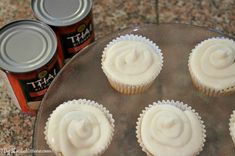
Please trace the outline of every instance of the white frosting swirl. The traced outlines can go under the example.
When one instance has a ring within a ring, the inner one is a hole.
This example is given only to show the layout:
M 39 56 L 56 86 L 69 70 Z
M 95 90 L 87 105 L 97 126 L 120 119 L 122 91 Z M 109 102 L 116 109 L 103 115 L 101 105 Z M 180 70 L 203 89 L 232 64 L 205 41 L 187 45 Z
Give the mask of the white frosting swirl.
M 230 135 L 232 138 L 234 144 L 235 146 L 235 110 L 233 110 L 233 112 L 230 117 L 229 122 L 229 127 Z
M 59 106 L 53 113 L 49 119 L 47 125 L 46 134 L 47 140 L 52 149 L 57 153 L 61 153 L 65 156 L 88 156 L 95 155 L 102 151 L 105 147 L 106 148 L 110 141 L 112 136 L 113 130 L 112 124 L 106 116 L 106 114 L 99 108 L 95 106 L 89 104 L 89 101 L 83 100 L 73 100 L 75 101 L 70 101 Z
M 104 52 L 104 55 L 102 63 L 102 67 L 104 71 L 108 76 L 117 81 L 125 84 L 138 85 L 141 83 L 149 82 L 156 78 L 160 71 L 161 70 L 163 61 L 160 51 L 152 42 L 148 43 L 142 41 L 132 40 L 121 40 L 115 42 L 107 47 Z
M 235 86 L 235 63 L 234 65 L 235 57 L 235 42 L 231 40 L 223 38 L 213 38 L 205 41 L 204 41 L 197 46 L 193 50 L 190 57 L 189 64 L 192 73 L 200 83 L 216 90 L 220 90 Z
M 154 155 L 163 156 L 191 156 L 195 154 L 195 153 L 199 151 L 203 143 L 203 134 L 201 122 L 197 117 L 191 110 L 187 110 L 183 111 L 177 107 L 167 104 L 163 104 L 161 105 L 156 105 L 150 108 L 144 113 L 141 124 L 141 138 L 144 145 L 148 151 Z

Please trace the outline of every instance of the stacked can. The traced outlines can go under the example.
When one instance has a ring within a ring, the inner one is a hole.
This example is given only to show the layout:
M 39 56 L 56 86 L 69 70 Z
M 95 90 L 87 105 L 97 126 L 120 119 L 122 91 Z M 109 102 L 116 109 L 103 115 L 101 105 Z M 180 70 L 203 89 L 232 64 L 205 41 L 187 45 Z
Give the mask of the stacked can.
M 0 77 L 4 80 L 7 87 L 8 94 L 10 95 L 13 101 L 23 112 L 31 114 L 35 114 L 40 102 L 52 81 L 62 67 L 64 61 L 62 57 L 58 55 L 57 50 L 57 42 L 56 35 L 50 27 L 43 23 L 38 21 L 30 20 L 23 20 L 19 21 L 13 22 L 3 27 L 0 31 Z
M 70 58 L 77 53 L 83 48 L 89 44 L 94 41 L 93 21 L 92 18 L 92 0 L 32 0 L 31 2 L 34 13 L 36 18 L 49 25 L 52 27 L 56 34 L 58 39 L 58 48 L 62 49 L 65 59 Z
M 35 114 L 41 101 L 49 86 L 57 74 L 64 64 L 64 59 L 70 58 L 77 53 L 83 48 L 94 41 L 94 36 L 92 14 L 92 0 L 32 0 L 31 4 L 36 17 L 43 22 L 32 20 L 24 20 L 13 22 L 1 28 L 0 33 L 0 78 L 4 80 L 7 87 L 7 90 L 13 101 L 24 113 Z

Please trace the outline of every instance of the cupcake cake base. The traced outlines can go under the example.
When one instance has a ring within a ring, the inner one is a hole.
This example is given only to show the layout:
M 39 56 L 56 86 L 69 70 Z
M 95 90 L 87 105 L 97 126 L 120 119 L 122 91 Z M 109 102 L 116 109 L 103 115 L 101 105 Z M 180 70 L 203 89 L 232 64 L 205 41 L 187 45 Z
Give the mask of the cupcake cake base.
M 152 41 L 143 36 L 130 34 L 126 34 L 115 39 L 110 42 L 104 49 L 102 56 L 101 63 L 101 67 L 109 82 L 112 87 L 116 90 L 121 93 L 131 95 L 129 94 L 134 94 L 141 93 L 148 89 L 157 77 L 162 69 L 163 63 L 163 56 L 158 46 Z
M 205 127 L 201 118 L 198 113 L 189 106 L 181 102 L 170 100 L 163 100 L 156 103 L 155 102 L 144 109 L 140 115 L 137 122 L 136 131 L 136 136 L 139 143 L 142 149 L 147 155 L 152 156 L 195 156 L 199 154 L 203 150 L 204 142 L 205 144 L 206 132 Z

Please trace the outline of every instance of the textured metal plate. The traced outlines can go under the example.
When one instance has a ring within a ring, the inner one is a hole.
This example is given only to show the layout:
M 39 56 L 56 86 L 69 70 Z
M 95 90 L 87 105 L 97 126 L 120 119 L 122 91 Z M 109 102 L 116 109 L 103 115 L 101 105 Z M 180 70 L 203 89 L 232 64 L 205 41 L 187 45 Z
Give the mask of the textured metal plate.
M 46 23 L 53 26 L 68 26 L 76 23 L 85 18 L 90 12 L 92 8 L 93 0 L 65 0 L 67 1 L 61 0 L 32 0 L 31 2 L 32 8 L 37 18 Z
M 38 69 L 48 63 L 56 53 L 57 45 L 57 41 L 56 36 L 52 29 L 44 23 L 34 20 L 20 20 L 11 23 L 7 25 L 0 30 L 0 68 L 12 72 L 18 73 L 29 72 Z
M 97 41 L 93 44 L 85 49 L 74 57 L 63 69 L 50 87 L 43 101 L 39 110 L 35 127 L 34 144 L 34 149 L 49 149 L 45 142 L 43 133 L 46 121 L 52 111 L 61 103 L 68 100 L 81 98 L 85 98 L 94 100 L 108 108 L 116 121 L 115 124 L 115 134 L 111 144 L 108 149 L 104 154 L 106 156 L 145 156 L 137 142 L 135 131 L 136 121 L 142 109 L 153 102 L 158 100 L 167 99 L 179 100 L 192 106 L 201 116 L 205 122 L 207 133 L 206 141 L 203 152 L 200 153 L 200 156 L 230 156 L 235 155 L 235 149 L 231 138 L 229 134 L 229 129 L 228 124 L 230 115 L 235 107 L 235 95 L 215 97 L 208 97 L 199 92 L 193 85 L 189 73 L 187 64 L 190 51 L 196 44 L 207 38 L 217 36 L 222 36 L 222 34 L 203 28 L 188 25 L 178 24 L 163 24 L 159 25 L 144 25 L 137 27 L 133 27 L 120 32 L 114 33 L 104 38 Z M 156 42 L 162 50 L 164 57 L 164 62 L 163 69 L 149 90 L 141 94 L 128 96 L 119 93 L 112 89 L 101 69 L 101 58 L 102 50 L 109 41 L 118 36 L 127 33 L 131 33 L 143 35 Z

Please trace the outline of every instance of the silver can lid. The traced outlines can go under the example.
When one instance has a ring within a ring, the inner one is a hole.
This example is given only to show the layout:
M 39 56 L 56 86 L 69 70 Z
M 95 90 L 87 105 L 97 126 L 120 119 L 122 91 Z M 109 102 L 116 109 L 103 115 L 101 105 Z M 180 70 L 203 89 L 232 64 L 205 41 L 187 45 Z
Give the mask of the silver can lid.
M 32 20 L 19 20 L 21 21 L 16 21 L 9 24 L 3 27 L 0 31 L 0 68 L 4 69 L 4 70 L 16 73 L 20 73 L 29 72 L 37 69 L 43 66 L 49 62 L 56 53 L 57 45 L 57 41 L 56 36 L 52 29 L 44 23 Z
M 38 19 L 52 26 L 68 26 L 76 23 L 80 21 L 87 16 L 92 8 L 92 0 L 31 0 L 31 5 L 35 15 Z

